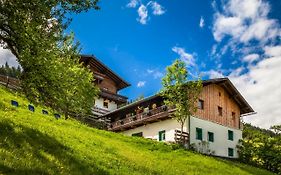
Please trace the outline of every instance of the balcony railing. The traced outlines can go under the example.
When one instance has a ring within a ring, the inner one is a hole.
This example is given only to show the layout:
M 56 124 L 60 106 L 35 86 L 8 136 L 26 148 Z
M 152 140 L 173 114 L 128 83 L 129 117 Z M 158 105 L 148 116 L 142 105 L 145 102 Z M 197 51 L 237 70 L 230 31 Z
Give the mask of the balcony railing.
M 142 112 L 142 113 L 134 115 L 135 116 L 127 116 L 126 118 L 113 122 L 110 127 L 109 130 L 114 131 L 119 131 L 131 128 L 149 123 L 151 123 L 158 120 L 164 119 L 170 117 L 170 115 L 173 111 L 174 113 L 174 109 L 170 109 L 166 106 L 164 105 L 162 106 L 157 108 Z
M 181 132 L 180 130 L 175 130 L 175 142 L 181 144 L 182 144 L 184 145 L 188 143 L 189 139 L 189 133 L 187 132 L 183 132 L 185 131 Z
M 104 109 L 94 106 L 92 109 L 92 112 L 97 115 L 102 115 L 107 113 L 111 111 Z

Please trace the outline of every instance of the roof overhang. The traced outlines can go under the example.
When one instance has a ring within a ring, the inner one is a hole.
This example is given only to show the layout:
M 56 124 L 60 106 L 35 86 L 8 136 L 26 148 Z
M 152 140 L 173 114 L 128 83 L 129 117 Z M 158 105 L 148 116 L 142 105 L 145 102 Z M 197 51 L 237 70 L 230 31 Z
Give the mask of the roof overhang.
M 228 78 L 218 78 L 214 79 L 204 80 L 202 82 L 204 87 L 210 84 L 216 84 L 222 87 L 228 92 L 230 96 L 238 105 L 241 111 L 241 115 L 255 112 L 251 106 L 248 103 L 245 99 L 233 84 Z
M 118 91 L 127 87 L 131 85 L 130 84 L 124 80 L 119 76 L 115 73 L 108 67 L 100 61 L 94 56 L 92 55 L 81 55 L 81 61 L 82 61 L 87 65 L 89 65 L 97 70 L 98 70 L 102 73 L 106 75 L 110 78 L 116 83 L 117 89 Z
M 115 101 L 118 105 L 119 104 L 126 103 L 128 98 L 124 96 L 117 94 L 112 93 L 108 91 L 101 89 L 100 93 L 99 95 L 104 98 Z

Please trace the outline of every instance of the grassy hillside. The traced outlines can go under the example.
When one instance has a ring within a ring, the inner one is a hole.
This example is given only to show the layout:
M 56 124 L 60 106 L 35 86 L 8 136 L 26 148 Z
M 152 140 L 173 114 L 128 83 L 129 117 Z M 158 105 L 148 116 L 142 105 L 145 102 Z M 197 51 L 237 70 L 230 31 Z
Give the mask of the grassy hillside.
M 127 137 L 123 135 L 90 128 L 73 120 L 57 120 L 51 115 L 41 115 L 41 107 L 36 107 L 35 114 L 27 110 L 28 101 L 0 87 L 0 174 L 75 174 L 73 175 L 83 174 L 87 175 L 94 174 L 100 175 L 115 174 L 156 174 L 174 175 L 179 174 L 250 174 L 271 174 L 269 172 L 242 164 L 210 157 L 204 156 L 180 149 L 173 149 L 173 146 L 169 146 L 164 144 L 140 138 Z M 20 104 L 19 108 L 13 107 L 9 104 L 12 99 L 17 100 Z

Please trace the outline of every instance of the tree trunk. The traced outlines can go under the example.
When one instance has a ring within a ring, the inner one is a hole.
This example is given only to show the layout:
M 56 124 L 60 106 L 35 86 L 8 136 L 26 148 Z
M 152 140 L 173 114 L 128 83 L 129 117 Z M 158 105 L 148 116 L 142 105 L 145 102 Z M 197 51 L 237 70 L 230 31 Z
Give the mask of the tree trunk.
M 67 120 L 69 118 L 68 113 L 69 112 L 65 111 L 65 120 Z
M 183 130 L 184 122 L 181 122 L 181 130 L 180 141 L 182 145 L 184 145 L 183 136 Z

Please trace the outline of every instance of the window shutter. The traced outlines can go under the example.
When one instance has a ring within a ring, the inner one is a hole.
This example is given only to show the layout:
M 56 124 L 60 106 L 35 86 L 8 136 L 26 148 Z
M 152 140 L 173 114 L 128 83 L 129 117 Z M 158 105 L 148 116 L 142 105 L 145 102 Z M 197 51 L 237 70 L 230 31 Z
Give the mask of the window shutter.
M 196 128 L 196 139 L 198 140 L 202 140 L 202 129 L 200 128 Z
M 214 133 L 212 132 L 208 132 L 208 141 L 210 142 L 214 142 Z
M 228 148 L 228 155 L 229 157 L 233 157 L 234 155 L 234 149 L 232 148 Z
M 158 134 L 159 136 L 159 141 L 161 141 L 165 140 L 165 130 L 161 131 L 160 130 Z
M 228 140 L 234 141 L 232 140 L 234 140 L 234 136 L 233 131 L 229 130 L 228 131 Z

